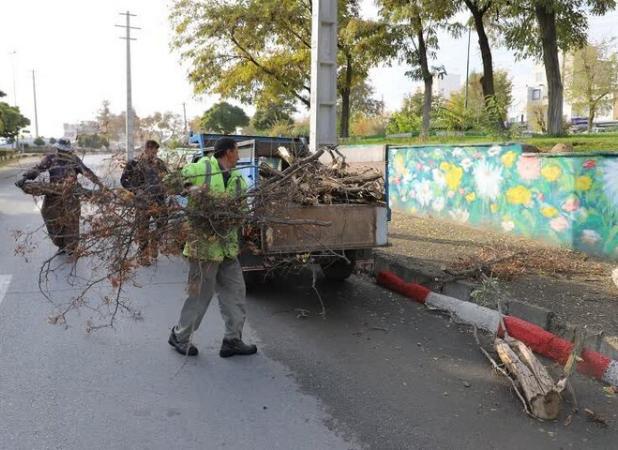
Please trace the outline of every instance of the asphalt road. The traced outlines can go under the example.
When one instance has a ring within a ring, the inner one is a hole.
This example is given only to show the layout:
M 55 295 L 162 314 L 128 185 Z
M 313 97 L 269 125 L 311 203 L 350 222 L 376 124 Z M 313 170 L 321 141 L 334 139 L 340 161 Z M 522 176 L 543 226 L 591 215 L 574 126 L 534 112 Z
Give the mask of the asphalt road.
M 55 309 L 37 290 L 38 267 L 54 250 L 41 231 L 36 232 L 37 249 L 26 259 L 14 255 L 16 242 L 11 230 L 37 231 L 42 223 L 36 203 L 12 185 L 21 168 L 0 168 L 0 228 L 5 236 L 0 243 L 0 449 L 411 449 L 490 449 L 617 448 L 618 399 L 606 397 L 601 385 L 578 376 L 574 380 L 580 409 L 589 408 L 610 421 L 607 429 L 586 419 L 583 413 L 574 416 L 570 425 L 565 425 L 567 413 L 556 423 L 542 423 L 526 417 L 506 382 L 492 373 L 468 331 L 357 276 L 337 286 L 319 280 L 317 287 L 327 308 L 326 317 L 319 317 L 320 306 L 309 276 L 299 276 L 254 287 L 248 297 L 249 318 L 244 337 L 259 344 L 257 356 L 220 359 L 217 354 L 223 327 L 214 302 L 194 340 L 201 350 L 200 357 L 188 359 L 174 352 L 166 342 L 170 327 L 175 323 L 184 298 L 184 283 L 188 265 L 181 259 L 161 259 L 156 266 L 141 270 L 136 285 L 127 292 L 134 307 L 142 312 L 140 321 L 123 315 L 114 328 L 85 333 L 86 322 L 105 320 L 85 307 L 70 315 L 66 325 L 49 325 L 47 318 Z M 49 282 L 54 302 L 63 303 L 79 288 L 66 282 L 68 278 L 78 284 L 88 277 L 88 261 L 81 261 L 73 274 L 61 266 Z M 99 170 L 104 162 L 99 157 L 86 161 Z

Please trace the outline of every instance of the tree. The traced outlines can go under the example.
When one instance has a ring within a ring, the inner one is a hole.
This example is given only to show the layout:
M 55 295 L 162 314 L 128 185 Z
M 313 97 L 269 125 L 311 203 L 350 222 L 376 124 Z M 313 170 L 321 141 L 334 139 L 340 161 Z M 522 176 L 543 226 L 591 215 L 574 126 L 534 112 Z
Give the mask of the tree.
M 101 135 L 109 141 L 112 137 L 112 115 L 109 107 L 111 103 L 107 100 L 103 100 L 101 109 L 99 109 L 96 119 L 98 123 Z
M 390 25 L 394 44 L 398 50 L 397 55 L 400 60 L 410 65 L 411 69 L 407 73 L 412 79 L 424 81 L 424 94 L 421 135 L 428 136 L 430 126 L 432 103 L 432 90 L 434 76 L 442 76 L 445 72 L 443 66 L 430 66 L 430 61 L 435 59 L 438 47 L 437 26 L 444 26 L 446 22 L 456 11 L 456 6 L 450 0 L 379 0 L 380 14 Z
M 231 0 L 224 2 L 209 0 L 196 1 L 178 0 L 173 3 L 171 18 L 175 34 L 172 45 L 181 51 L 181 58 L 190 63 L 189 78 L 197 93 L 219 94 L 224 98 L 234 98 L 243 103 L 264 104 L 282 101 L 310 106 L 311 6 L 312 0 Z M 367 78 L 369 68 L 377 63 L 390 49 L 381 33 L 387 28 L 382 24 L 361 18 L 357 0 L 338 0 L 338 69 L 337 92 L 341 96 L 340 123 L 340 134 L 345 137 L 348 133 L 351 110 L 350 95 L 353 87 Z
M 33 141 L 34 145 L 38 146 L 42 146 L 45 145 L 45 140 L 41 137 L 39 136 Z
M 0 137 L 8 138 L 10 140 L 14 140 L 18 135 L 20 130 L 31 124 L 30 120 L 22 115 L 18 107 L 12 106 L 4 102 L 0 102 Z
M 293 106 L 288 103 L 276 102 L 278 103 L 273 103 L 263 106 L 258 106 L 254 115 L 251 120 L 251 124 L 256 130 L 263 131 L 271 129 L 276 124 L 285 123 L 289 125 L 293 124 L 292 114 L 295 112 Z
M 392 134 L 416 132 L 420 131 L 422 127 L 423 116 L 425 96 L 423 90 L 419 89 L 413 94 L 405 98 L 401 109 L 391 115 L 386 130 L 388 134 Z M 438 117 L 443 106 L 443 100 L 439 95 L 432 96 L 431 117 Z
M 575 51 L 572 55 L 572 60 L 564 72 L 567 98 L 571 101 L 574 110 L 579 114 L 586 114 L 588 118 L 588 131 L 592 130 L 595 117 L 599 112 L 604 112 L 611 109 L 614 101 L 614 96 L 618 91 L 618 56 L 610 50 L 610 41 L 605 41 L 595 45 L 587 45 L 581 49 Z
M 242 108 L 230 104 L 226 102 L 221 102 L 216 104 L 204 113 L 200 123 L 202 129 L 219 133 L 228 134 L 234 132 L 236 128 L 248 125 L 250 120 Z
M 470 12 L 478 38 L 478 42 L 483 64 L 483 74 L 481 81 L 483 92 L 483 96 L 487 107 L 491 107 L 492 98 L 495 94 L 493 60 L 491 49 L 485 23 L 489 14 L 495 11 L 497 15 L 500 9 L 500 0 L 464 0 L 465 5 Z M 498 121 L 498 127 L 503 129 L 504 125 L 503 121 Z
M 160 142 L 175 140 L 180 140 L 184 132 L 184 124 L 180 115 L 169 111 L 162 113 L 156 112 L 151 115 L 139 119 L 139 132 L 142 140 L 150 139 L 154 139 Z
M 543 60 L 547 80 L 549 105 L 547 122 L 548 132 L 553 135 L 563 134 L 563 86 L 560 68 L 559 53 L 582 47 L 586 44 L 588 24 L 588 13 L 603 14 L 617 6 L 615 0 L 520 0 L 516 2 L 507 2 L 502 10 L 506 18 L 500 28 L 508 47 L 515 50 L 518 57 L 534 56 Z
M 104 137 L 100 135 L 95 133 L 96 134 L 87 134 L 79 135 L 77 141 L 79 146 L 85 148 L 98 149 L 102 147 L 108 147 L 109 143 Z
M 53 137 L 51 137 L 48 142 L 49 142 L 50 145 L 52 145 L 56 144 L 57 140 Z

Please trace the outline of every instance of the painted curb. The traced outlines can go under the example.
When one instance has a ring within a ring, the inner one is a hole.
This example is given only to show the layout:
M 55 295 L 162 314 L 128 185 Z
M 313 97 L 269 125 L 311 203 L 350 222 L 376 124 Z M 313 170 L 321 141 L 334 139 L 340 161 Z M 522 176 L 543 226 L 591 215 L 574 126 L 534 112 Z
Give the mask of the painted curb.
M 377 274 L 376 283 L 388 289 L 397 292 L 419 303 L 425 304 L 428 308 L 449 311 L 457 321 L 480 328 L 503 336 L 504 332 L 500 323 L 500 314 L 495 310 L 451 297 L 436 293 L 416 283 L 407 283 L 392 272 L 383 271 Z M 532 323 L 514 316 L 506 315 L 504 319 L 504 324 L 509 335 L 525 343 L 535 352 L 564 365 L 572 350 L 574 344 Z M 585 348 L 581 353 L 582 361 L 577 364 L 577 371 L 583 374 L 612 385 L 618 386 L 618 362 L 598 352 Z
M 443 271 L 439 270 L 432 266 L 424 266 L 420 261 L 406 256 L 389 254 L 379 251 L 373 251 L 375 277 L 380 272 L 392 272 L 401 278 L 424 286 L 436 292 L 467 302 L 473 302 L 471 293 L 479 287 L 478 283 L 462 280 L 441 282 L 440 279 L 445 275 Z M 522 301 L 514 298 L 506 299 L 504 313 L 519 317 L 535 324 L 567 340 L 572 340 L 576 328 L 572 323 L 560 321 L 554 312 L 544 307 Z M 608 356 L 614 360 L 618 360 L 618 336 L 608 335 L 601 330 L 597 330 L 593 328 L 588 330 L 590 334 L 585 343 L 587 347 Z

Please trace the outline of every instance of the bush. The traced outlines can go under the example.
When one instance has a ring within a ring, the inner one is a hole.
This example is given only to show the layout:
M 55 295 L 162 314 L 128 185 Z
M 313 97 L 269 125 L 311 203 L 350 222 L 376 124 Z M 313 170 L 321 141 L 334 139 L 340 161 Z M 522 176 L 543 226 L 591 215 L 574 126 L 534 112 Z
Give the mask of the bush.
M 45 140 L 41 137 L 39 136 L 33 141 L 34 145 L 39 146 L 39 147 L 45 145 Z
M 353 118 L 350 128 L 351 136 L 385 136 L 386 131 L 389 120 L 386 116 L 372 116 L 358 115 Z

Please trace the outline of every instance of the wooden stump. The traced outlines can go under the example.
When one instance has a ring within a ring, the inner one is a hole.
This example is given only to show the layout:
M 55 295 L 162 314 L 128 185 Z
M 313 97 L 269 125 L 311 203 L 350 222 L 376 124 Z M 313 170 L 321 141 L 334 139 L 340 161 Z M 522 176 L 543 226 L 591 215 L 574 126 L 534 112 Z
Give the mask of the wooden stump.
M 561 404 L 561 396 L 551 376 L 526 345 L 519 341 L 512 339 L 504 340 L 496 338 L 494 346 L 500 358 L 519 385 L 532 414 L 540 419 L 553 420 L 557 418 L 560 412 Z

